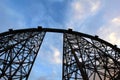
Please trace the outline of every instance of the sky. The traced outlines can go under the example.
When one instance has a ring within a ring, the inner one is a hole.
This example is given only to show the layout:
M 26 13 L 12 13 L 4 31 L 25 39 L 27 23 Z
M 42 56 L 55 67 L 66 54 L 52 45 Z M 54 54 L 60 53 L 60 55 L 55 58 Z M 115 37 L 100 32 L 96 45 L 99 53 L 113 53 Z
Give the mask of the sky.
M 120 0 L 1 0 L 0 5 L 0 33 L 7 31 L 12 28 L 13 29 L 35 28 L 37 28 L 37 26 L 41 26 L 44 28 L 53 28 L 66 29 L 71 28 L 75 31 L 76 31 L 92 35 L 97 35 L 101 38 L 113 44 L 113 45 L 116 44 L 119 48 L 120 44 L 120 38 L 119 34 L 120 30 Z M 29 80 L 61 80 L 62 72 L 62 46 L 63 44 L 62 39 L 62 34 L 48 33 L 47 33 L 45 37 L 34 65 L 30 75 Z

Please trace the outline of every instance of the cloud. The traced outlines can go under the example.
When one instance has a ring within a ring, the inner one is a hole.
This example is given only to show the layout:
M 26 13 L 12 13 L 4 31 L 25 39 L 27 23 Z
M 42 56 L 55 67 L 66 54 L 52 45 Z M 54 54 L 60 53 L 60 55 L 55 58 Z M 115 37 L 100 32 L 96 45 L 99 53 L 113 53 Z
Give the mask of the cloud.
M 89 0 L 89 2 L 91 7 L 90 11 L 94 13 L 98 11 L 101 6 L 101 4 L 100 0 L 91 0 L 93 1 Z
M 58 49 L 54 47 L 52 47 L 53 57 L 52 55 L 51 61 L 56 64 L 61 64 L 62 63 L 61 56 L 59 49 Z
M 86 18 L 90 18 L 89 17 L 94 15 L 95 14 L 101 9 L 102 5 L 100 0 L 75 0 L 71 2 L 69 7 L 68 8 L 67 13 L 68 11 L 67 15 L 68 19 L 66 23 L 66 26 L 71 28 L 75 29 L 78 28 L 76 29 L 80 29 L 83 27 L 81 25 L 88 19 Z
M 114 18 L 110 21 L 113 23 L 114 23 L 114 24 L 119 26 L 120 24 L 120 17 L 116 17 L 118 18 Z
M 117 44 L 116 45 L 120 46 L 120 35 L 119 37 L 120 29 L 120 17 L 119 16 L 117 17 L 112 18 L 105 24 L 103 25 L 105 26 L 100 27 L 100 28 L 97 32 L 98 35 L 102 38 L 108 41 L 113 44 Z

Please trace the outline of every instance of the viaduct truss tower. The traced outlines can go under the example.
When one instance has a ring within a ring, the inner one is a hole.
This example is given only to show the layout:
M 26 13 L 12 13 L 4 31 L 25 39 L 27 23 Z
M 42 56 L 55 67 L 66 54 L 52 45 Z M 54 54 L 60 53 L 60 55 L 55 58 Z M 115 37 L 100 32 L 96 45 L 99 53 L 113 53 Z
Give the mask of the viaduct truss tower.
M 0 80 L 28 80 L 28 78 L 35 60 L 37 56 L 39 50 L 43 40 L 46 32 L 51 32 L 62 33 L 63 35 L 63 53 L 62 72 L 62 80 L 120 80 L 120 49 L 116 46 L 109 43 L 99 38 L 97 37 L 99 36 L 93 36 L 86 34 L 74 31 L 73 32 L 70 28 L 69 30 L 57 29 L 46 28 L 38 27 L 39 28 L 24 29 L 18 30 L 14 30 L 10 29 L 8 32 L 0 33 Z

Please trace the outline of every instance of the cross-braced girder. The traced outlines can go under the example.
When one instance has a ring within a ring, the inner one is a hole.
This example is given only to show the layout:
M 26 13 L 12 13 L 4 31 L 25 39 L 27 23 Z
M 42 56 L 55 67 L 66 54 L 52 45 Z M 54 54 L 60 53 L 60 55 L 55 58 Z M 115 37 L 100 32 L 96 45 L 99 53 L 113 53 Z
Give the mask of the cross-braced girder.
M 63 40 L 63 67 L 62 80 L 120 80 L 120 49 L 113 45 L 101 39 L 96 36 L 92 36 L 87 34 L 82 33 L 73 31 L 70 28 L 69 30 L 59 29 L 45 28 L 40 27 L 36 28 L 28 29 L 15 30 L 11 30 L 10 28 L 9 32 L 0 33 L 0 80 L 27 80 L 39 50 L 46 32 L 54 32 L 61 33 L 64 35 Z
M 63 55 L 63 80 L 119 80 L 120 78 L 120 56 L 119 52 L 104 43 L 101 42 L 96 40 L 84 37 L 85 36 L 70 34 L 66 33 L 64 34 Z
M 2 36 L 0 36 L 0 79 L 3 80 L 27 80 L 31 70 L 36 57 L 39 49 L 43 40 L 44 36 L 45 36 L 45 32 L 43 31 L 39 32 L 23 32 L 14 34 L 10 34 Z

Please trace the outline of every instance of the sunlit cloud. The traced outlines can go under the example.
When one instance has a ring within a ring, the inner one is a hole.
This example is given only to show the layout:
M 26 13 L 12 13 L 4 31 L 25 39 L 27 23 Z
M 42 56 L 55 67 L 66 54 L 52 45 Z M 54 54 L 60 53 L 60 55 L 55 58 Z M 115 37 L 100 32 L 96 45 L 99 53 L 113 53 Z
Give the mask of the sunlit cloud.
M 91 6 L 91 12 L 95 13 L 96 12 L 97 12 L 102 5 L 101 4 L 100 0 L 91 0 L 93 1 L 89 0 L 89 2 Z
M 73 19 L 81 19 L 84 14 L 84 8 L 83 4 L 77 1 L 78 2 L 75 2 L 71 3 L 72 11 L 71 11 L 73 14 L 74 15 L 70 17 L 73 17 Z
M 107 22 L 104 26 L 100 27 L 100 29 L 98 31 L 98 35 L 100 35 L 100 37 L 108 41 L 113 44 L 118 44 L 116 45 L 120 46 L 120 35 L 119 37 L 120 29 L 120 17 L 116 17 L 114 18 L 113 18 Z
M 120 45 L 120 37 L 116 35 L 119 33 L 115 32 L 112 32 L 114 33 L 110 33 L 108 36 L 109 39 L 111 43 Z
M 116 17 L 118 18 L 113 18 L 111 21 L 112 23 L 119 26 L 120 24 L 120 17 Z
M 61 57 L 61 55 L 59 49 L 58 49 L 54 47 L 52 47 L 53 57 L 52 55 L 51 61 L 56 64 L 61 64 L 62 61 L 60 57 Z
M 87 0 L 82 1 L 80 0 L 74 0 L 76 1 L 72 1 L 70 5 L 70 7 L 68 7 L 68 12 L 67 10 L 68 14 L 68 16 L 67 14 L 68 19 L 66 23 L 66 25 L 68 28 L 72 28 L 78 30 L 76 29 L 80 29 L 83 27 L 81 26 L 85 21 L 86 19 L 95 14 L 101 9 L 102 5 L 100 0 L 89 0 L 91 1 Z

